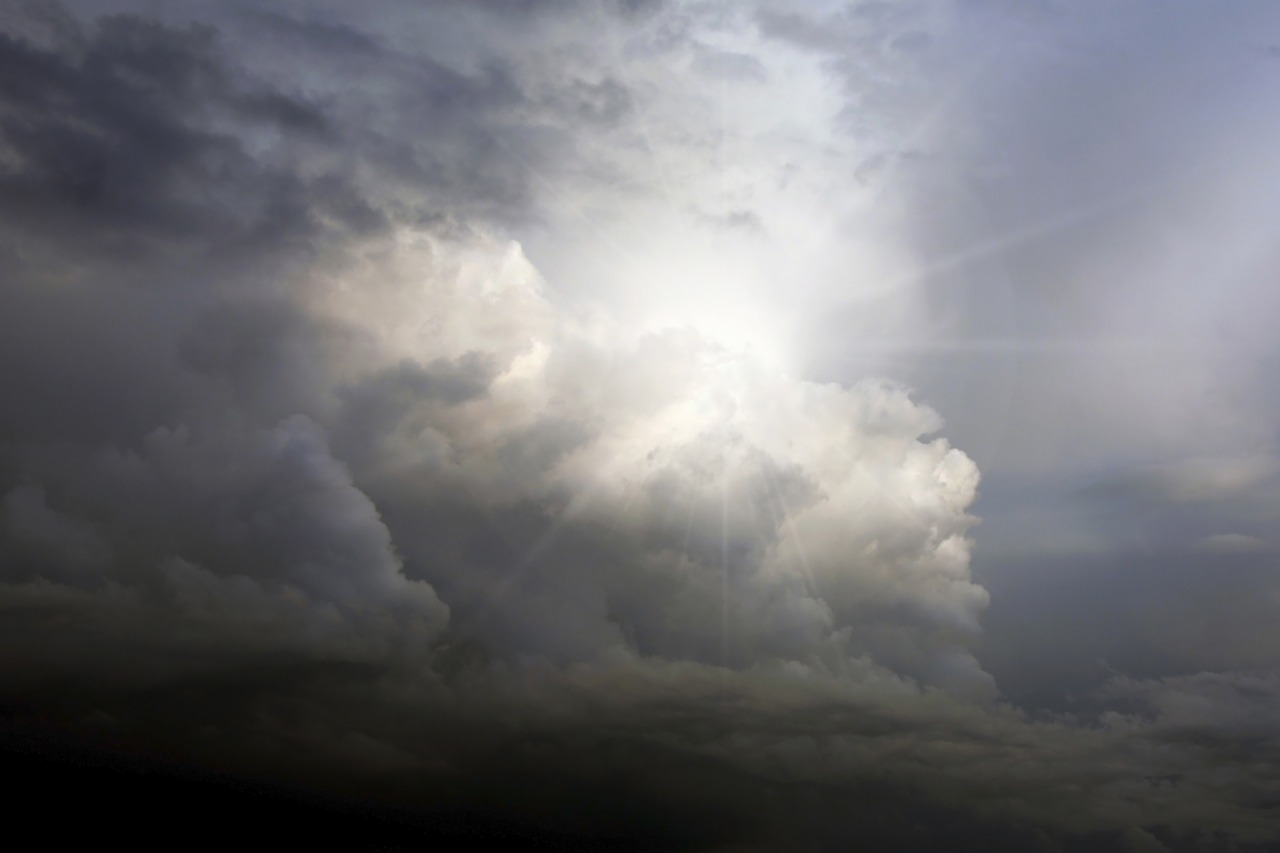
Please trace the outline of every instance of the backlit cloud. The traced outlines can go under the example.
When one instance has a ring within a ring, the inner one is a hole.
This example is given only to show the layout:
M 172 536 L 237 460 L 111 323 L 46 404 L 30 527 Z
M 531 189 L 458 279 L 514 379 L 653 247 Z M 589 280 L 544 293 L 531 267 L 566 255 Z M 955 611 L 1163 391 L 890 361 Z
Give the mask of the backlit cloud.
M 1263 849 L 1274 838 L 1274 399 L 1255 399 L 1262 321 L 1233 304 L 1250 302 L 1266 228 L 1235 233 L 1224 261 L 1200 242 L 1177 256 L 1223 276 L 1221 302 L 1164 294 L 1146 250 L 1167 231 L 1206 228 L 1208 203 L 1154 211 L 1168 198 L 1206 197 L 1243 219 L 1263 197 L 1243 185 L 1169 184 L 1163 160 L 1127 172 L 1157 132 L 1117 129 L 1117 163 L 1087 144 L 1059 172 L 1042 166 L 1074 117 L 1028 110 L 1006 127 L 1002 106 L 1045 97 L 1081 106 L 1081 133 L 1092 133 L 1131 101 L 1100 96 L 1105 68 L 1139 86 L 1164 65 L 1145 53 L 1122 61 L 1107 33 L 1138 33 L 1138 12 L 1007 9 L 998 3 L 15 4 L 0 20 L 0 690 L 14 737 L 61 739 L 405 809 L 464 834 L 570 837 L 580 846 L 636 849 Z M 1093 666 L 1071 713 L 1016 706 L 992 673 Z M 1027 607 L 1003 609 L 979 566 L 979 482 L 999 481 L 994 578 Z M 1046 597 L 1086 602 L 1076 623 L 1038 622 Z M 1110 599 L 1071 580 L 1124 568 Z M 1234 80 L 1231 63 L 1199 57 L 1183 73 Z M 1201 346 L 1213 321 L 1249 347 Z M 1083 233 L 1115 226 L 1088 260 L 1075 251 Z M 1196 86 L 1151 109 L 1163 129 Z M 1244 113 L 1227 112 L 1204 150 L 1230 138 Z M 1006 71 L 1044 74 L 1043 87 L 1011 81 Z

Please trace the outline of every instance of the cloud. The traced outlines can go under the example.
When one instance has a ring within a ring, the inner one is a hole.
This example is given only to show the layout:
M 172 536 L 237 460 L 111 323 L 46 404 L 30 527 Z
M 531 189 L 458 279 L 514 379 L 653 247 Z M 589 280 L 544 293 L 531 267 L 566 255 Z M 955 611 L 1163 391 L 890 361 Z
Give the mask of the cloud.
M 1239 458 L 1193 458 L 1157 465 L 1117 478 L 1118 482 L 1097 487 L 1096 490 L 1130 494 L 1136 498 L 1157 502 L 1180 503 L 1220 501 L 1249 495 L 1273 480 L 1280 469 L 1280 462 L 1268 455 Z
M 1272 549 L 1272 545 L 1267 541 L 1258 537 L 1235 533 L 1214 534 L 1203 539 L 1198 544 L 1199 548 L 1209 553 L 1230 554 L 1263 553 Z
M 505 656 L 581 660 L 613 648 L 746 666 L 766 658 L 838 661 L 871 654 L 930 681 L 984 681 L 969 652 L 986 596 L 968 581 L 966 534 L 977 475 L 968 459 L 933 434 L 942 421 L 891 383 L 870 382 L 848 388 L 799 381 L 695 330 L 635 333 L 624 324 L 585 327 L 549 300 L 543 280 L 515 243 L 491 235 L 485 226 L 417 219 L 381 181 L 398 158 L 374 153 L 364 178 L 333 169 L 337 140 L 348 150 L 381 151 L 346 115 L 338 95 L 292 95 L 232 60 L 217 29 L 113 15 L 82 26 L 71 47 L 9 39 L 9 62 L 27 68 L 11 92 L 9 198 L 48 212 L 23 226 L 37 243 L 59 253 L 72 282 L 55 298 L 30 275 L 7 298 L 40 334 L 15 339 L 15 383 L 102 360 L 102 390 L 132 385 L 134 400 L 64 388 L 17 422 L 8 463 L 7 527 L 21 551 L 99 568 L 78 594 L 105 582 L 125 599 L 150 583 L 169 588 L 177 608 L 232 612 L 298 590 L 357 623 L 366 608 L 403 608 L 426 643 L 446 622 L 428 582 L 456 598 L 462 626 Z M 402 68 L 389 54 L 392 89 L 413 84 L 432 116 L 430 157 L 452 150 L 490 109 L 512 110 L 523 95 L 500 64 L 469 73 L 423 59 Z M 475 199 L 502 202 L 509 196 L 458 159 L 444 170 Z M 80 323 L 66 368 L 36 361 L 38 341 L 71 334 Z M 34 555 L 17 573 L 21 583 L 65 581 L 56 565 L 47 578 Z M 477 552 L 474 538 L 495 523 L 511 541 Z M 202 256 L 210 265 L 184 282 L 158 283 Z M 298 39 L 331 38 L 340 24 L 291 28 Z M 97 304 L 118 304 L 114 322 L 96 322 Z M 438 186 L 430 169 L 414 173 L 421 193 Z M 61 139 L 84 156 L 49 159 Z M 405 521 L 400 505 L 416 508 L 422 533 Z M 565 117 L 563 103 L 542 99 L 547 116 Z M 464 520 L 461 530 L 436 530 L 446 517 Z M 90 170 L 67 178 L 60 161 Z M 449 204 L 452 217 L 483 208 Z M 270 139 L 299 146 L 288 157 Z M 494 153 L 474 164 L 510 162 Z M 157 283 L 134 284 L 135 270 Z
M 428 235 L 405 233 L 377 249 L 378 266 L 337 270 L 300 296 L 329 323 L 353 325 L 369 342 L 367 374 L 339 390 L 334 433 L 381 505 L 404 501 L 419 507 L 415 526 L 396 538 L 408 561 L 455 598 L 460 611 L 476 610 L 497 631 L 521 630 L 503 641 L 521 654 L 579 659 L 628 644 L 646 653 L 750 663 L 763 655 L 808 657 L 824 646 L 891 657 L 923 677 L 976 637 L 985 595 L 968 581 L 967 506 L 974 497 L 978 472 L 942 439 L 928 439 L 942 421 L 889 382 L 868 382 L 848 389 L 796 381 L 686 329 L 642 337 L 633 349 L 583 336 L 545 300 L 541 279 L 517 249 L 481 236 L 458 246 Z M 474 524 L 510 525 L 509 542 L 477 554 L 460 530 L 442 534 L 462 541 L 442 547 L 432 516 L 472 512 Z M 457 375 L 458 390 L 445 394 L 443 375 Z M 461 563 L 438 565 L 456 547 Z M 726 650 L 728 625 L 741 648 Z M 580 638 L 565 636 L 572 621 Z
M 94 680 L 166 677 L 282 654 L 340 660 L 420 656 L 447 621 L 447 609 L 425 583 L 406 579 L 376 510 L 331 454 L 316 425 L 299 415 L 271 429 L 195 436 L 186 428 L 160 428 L 145 437 L 136 453 L 102 448 L 77 465 L 46 476 L 75 510 L 74 517 L 48 508 L 41 487 L 20 486 L 5 497 L 6 527 L 10 534 L 3 599 L 23 615 L 16 627 L 33 649 L 17 657 L 16 671 L 42 667 Z M 74 630 L 60 624 L 72 613 L 76 614 Z
M 4 698 L 12 732 L 46 732 L 168 756 L 199 766 L 412 808 L 441 819 L 669 848 L 845 849 L 856 841 L 879 849 L 1194 846 L 1208 832 L 1263 843 L 1275 768 L 1241 749 L 1263 737 L 1272 684 L 1266 672 L 1114 680 L 1101 714 L 1035 718 L 1004 703 L 977 656 L 990 595 L 970 571 L 978 466 L 941 434 L 944 419 L 901 382 L 866 375 L 837 384 L 805 373 L 814 316 L 845 317 L 849 340 L 930 329 L 929 302 L 896 235 L 908 211 L 876 195 L 922 162 L 901 132 L 928 110 L 922 78 L 947 22 L 922 8 L 869 5 L 830 15 L 626 3 L 604 9 L 558 4 L 380 4 L 356 14 L 324 3 L 303 15 L 174 4 L 164 18 L 41 11 L 20 18 L 0 44 L 0 215 L 7 286 L 0 295 L 0 585 Z M 1154 477 L 1170 504 L 1195 503 L 1265 485 L 1240 466 L 1204 465 Z

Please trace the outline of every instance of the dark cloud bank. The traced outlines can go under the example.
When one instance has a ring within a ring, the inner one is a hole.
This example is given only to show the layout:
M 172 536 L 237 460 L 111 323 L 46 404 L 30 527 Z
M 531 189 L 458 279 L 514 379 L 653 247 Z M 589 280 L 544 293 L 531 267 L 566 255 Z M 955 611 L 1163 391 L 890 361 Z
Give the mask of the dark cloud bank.
M 31 3 L 3 6 L 0 66 L 0 695 L 12 814 L 56 840 L 114 839 L 155 847 L 195 833 L 223 843 L 340 843 L 363 850 L 501 843 L 544 850 L 1268 850 L 1280 833 L 1280 681 L 1263 644 L 1265 608 L 1257 604 L 1219 653 L 1170 650 L 1196 667 L 1133 665 L 1090 683 L 1067 711 L 1014 705 L 982 665 L 986 653 L 1014 675 L 1030 666 L 1014 645 L 983 650 L 989 594 L 970 571 L 978 467 L 942 437 L 940 416 L 889 378 L 827 383 L 799 379 L 683 323 L 660 329 L 609 316 L 610 280 L 562 288 L 521 245 L 556 246 L 559 222 L 596 241 L 584 270 L 631 262 L 619 207 L 667 204 L 696 240 L 746 253 L 788 224 L 761 200 L 781 187 L 838 210 L 844 188 L 881 195 L 889 222 L 927 243 L 941 213 L 910 208 L 931 161 L 922 92 L 953 10 L 913 4 L 802 9 L 647 3 L 213 4 Z M 702 120 L 727 100 L 772 105 L 768 87 L 790 72 L 819 79 L 833 134 L 804 161 L 784 119 L 760 137 L 769 170 L 715 195 L 680 201 L 672 188 L 735 144 Z M 1257 477 L 1161 467 L 1091 487 L 1107 501 L 1134 501 L 1156 489 L 1170 507 L 1205 500 L 1204 488 L 1267 490 L 1274 474 L 1262 459 Z M 1269 547 L 1263 518 L 1246 532 L 1204 537 L 1200 552 L 1254 560 L 1224 596 L 1253 597 Z M 665 141 L 658 175 L 635 181 L 635 157 Z M 892 323 L 897 296 L 863 304 L 863 315 Z M 571 268 L 572 248 L 544 249 L 547 270 Z M 1114 637 L 1083 637 L 1124 668 Z

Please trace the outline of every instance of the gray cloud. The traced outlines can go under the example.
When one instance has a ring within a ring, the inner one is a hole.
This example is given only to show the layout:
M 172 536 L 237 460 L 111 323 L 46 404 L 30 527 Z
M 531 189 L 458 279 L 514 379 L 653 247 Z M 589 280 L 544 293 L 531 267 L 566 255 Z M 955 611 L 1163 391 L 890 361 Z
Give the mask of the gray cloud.
M 701 4 L 441 3 L 317 4 L 302 12 L 183 2 L 157 12 L 123 1 L 103 10 L 15 5 L 0 44 L 0 323 L 0 649 L 6 733 L 62 739 L 412 811 L 441 826 L 501 826 L 586 847 L 745 849 L 1266 849 L 1275 799 L 1267 536 L 1275 457 L 1246 405 L 1176 422 L 1191 393 L 1252 358 L 1230 349 L 1199 365 L 1182 353 L 1146 416 L 1066 417 L 1111 354 L 1030 369 L 1034 383 L 1075 376 L 1059 397 L 1009 399 L 1007 470 L 1029 477 L 1082 457 L 1077 503 L 1033 507 L 1055 524 L 1082 518 L 1114 547 L 1094 560 L 1071 537 L 1062 574 L 1028 585 L 1024 618 L 1064 612 L 1043 600 L 1133 557 L 1127 533 L 1158 544 L 1105 608 L 1080 592 L 1081 621 L 1038 643 L 1057 690 L 1080 689 L 1072 714 L 1023 711 L 1005 701 L 989 669 L 1041 704 L 1022 644 L 1033 636 L 971 566 L 979 470 L 902 377 L 960 412 L 960 436 L 1006 386 L 963 360 L 953 387 L 927 336 L 982 345 L 1005 331 L 999 300 L 1065 299 L 1068 320 L 1027 310 L 1038 342 L 1112 329 L 1087 317 L 1098 293 L 1064 240 L 1031 263 L 1020 241 L 999 243 L 1006 276 L 1047 265 L 1061 277 L 973 295 L 971 260 L 994 268 L 962 179 L 976 179 L 995 228 L 1034 196 L 1057 210 L 1119 184 L 1100 149 L 1054 177 L 1042 163 L 1067 118 L 1018 110 L 1030 125 L 1006 128 L 999 107 L 1043 93 L 1084 105 L 1110 68 L 1136 87 L 1159 62 L 1113 56 L 1079 81 L 1023 91 L 966 54 L 984 20 L 1034 45 L 989 58 L 995 69 L 1041 69 L 1045 50 L 1076 69 L 1093 25 L 1010 10 L 878 4 L 712 8 Z M 1121 332 L 1151 304 L 1141 281 L 1117 299 Z M 1260 320 L 1228 311 L 1238 333 L 1265 349 Z M 1087 113 L 1093 129 L 1125 112 L 1119 95 Z M 997 582 L 1020 570 L 1007 548 L 984 569 Z M 1229 581 L 1205 580 L 1205 553 L 1239 570 Z M 1129 455 L 1125 441 L 1137 424 L 1160 452 Z M 1136 125 L 1122 158 L 1139 158 L 1154 138 Z M 1198 328 L 1194 299 L 1167 310 Z M 912 355 L 875 349 L 896 334 Z M 1134 178 L 1161 184 L 1165 164 Z

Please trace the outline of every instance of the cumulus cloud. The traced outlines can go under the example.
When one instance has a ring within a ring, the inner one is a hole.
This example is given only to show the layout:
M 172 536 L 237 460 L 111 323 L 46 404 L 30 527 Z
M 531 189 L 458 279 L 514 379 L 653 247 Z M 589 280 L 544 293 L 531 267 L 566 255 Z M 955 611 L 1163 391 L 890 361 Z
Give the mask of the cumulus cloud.
M 167 590 L 162 604 L 215 623 L 222 608 L 233 628 L 257 611 L 264 622 L 292 595 L 363 630 L 364 613 L 388 612 L 386 643 L 429 643 L 447 619 L 431 583 L 455 599 L 462 624 L 501 655 L 591 660 L 609 649 L 746 666 L 769 657 L 837 667 L 864 654 L 931 682 L 984 680 L 969 653 L 986 596 L 968 580 L 968 527 L 978 474 L 963 454 L 934 437 L 942 420 L 891 383 L 867 382 L 848 388 L 796 380 L 695 328 L 647 331 L 614 320 L 587 325 L 558 309 L 518 244 L 473 225 L 415 220 L 374 177 L 361 185 L 332 165 L 344 104 L 284 92 L 247 67 L 232 65 L 217 30 L 117 16 L 86 23 L 52 47 L 16 35 L 5 44 L 11 63 L 27 67 L 11 93 L 9 199 L 41 204 L 49 215 L 23 223 L 31 241 L 62 253 L 71 279 L 59 297 L 28 276 L 8 298 L 48 335 L 89 327 L 72 343 L 68 372 L 103 357 L 105 385 L 135 383 L 148 405 L 60 388 L 14 435 L 7 461 L 6 528 L 13 542 L 12 580 L 20 585 L 60 583 L 83 595 L 102 588 L 126 599 L 157 584 Z M 432 156 L 453 146 L 452 115 L 471 128 L 486 103 L 514 105 L 525 93 L 467 92 L 466 73 L 432 66 L 390 78 L 397 87 L 425 73 L 440 75 Z M 85 174 L 54 180 L 51 139 L 78 145 Z M 41 375 L 35 339 L 17 339 L 16 383 Z M 134 276 L 167 278 L 208 252 L 212 269 L 173 283 L 134 283 Z M 121 305 L 119 321 L 94 323 L 96 307 L 108 299 Z M 468 183 L 472 198 L 501 200 L 506 192 Z M 430 198 L 436 172 L 418 173 L 419 191 Z M 134 241 L 131 261 L 111 254 L 119 240 Z M 394 171 L 398 158 L 387 154 L 371 162 Z M 451 181 L 468 170 L 459 160 L 446 169 Z M 449 515 L 464 519 L 461 529 L 442 530 Z
M 489 638 L 509 653 L 585 660 L 613 647 L 728 663 L 727 654 L 745 666 L 765 655 L 806 659 L 828 644 L 838 657 L 874 652 L 924 677 L 962 677 L 953 660 L 976 637 L 985 595 L 968 580 L 967 507 L 975 495 L 977 469 L 935 433 L 942 420 L 893 384 L 873 380 L 848 389 L 793 380 L 688 329 L 645 336 L 632 348 L 578 332 L 547 300 L 544 282 L 515 245 L 476 234 L 457 241 L 407 230 L 352 251 L 354 262 L 309 278 L 297 297 L 307 313 L 365 345 L 343 356 L 326 406 L 336 440 L 374 496 L 418 507 L 418 526 L 396 542 L 417 573 L 452 592 L 458 606 L 513 637 Z M 486 552 L 453 532 L 434 530 L 434 516 L 461 513 L 496 529 L 501 541 Z
M 1231 832 L 1244 844 L 1264 841 L 1270 759 L 1240 759 L 1238 737 L 1257 737 L 1271 691 L 1269 674 L 1113 682 L 1104 716 L 1034 718 L 1004 703 L 977 656 L 989 596 L 970 571 L 978 466 L 942 434 L 944 419 L 905 385 L 871 371 L 838 383 L 805 372 L 825 344 L 803 340 L 819 315 L 848 318 L 847 336 L 923 332 L 934 323 L 884 182 L 918 163 L 909 128 L 928 110 L 918 74 L 948 19 L 920 6 L 786 11 L 772 3 L 718 10 L 696 4 L 375 4 L 357 19 L 340 3 L 297 13 L 180 3 L 144 18 L 123 1 L 101 10 L 35 6 L 6 15 L 0 47 L 0 270 L 1 355 L 0 576 L 3 688 L 12 731 L 50 731 L 393 805 L 564 833 L 582 796 L 607 806 L 578 826 L 583 843 L 625 837 L 638 847 L 828 849 L 867 839 L 885 849 L 920 849 L 958 838 L 978 845 L 1194 845 L 1202 833 Z M 1244 467 L 1191 467 L 1154 478 L 1184 504 L 1259 484 Z M 865 798 L 847 826 L 836 804 Z M 1240 537 L 1204 540 L 1239 551 Z

